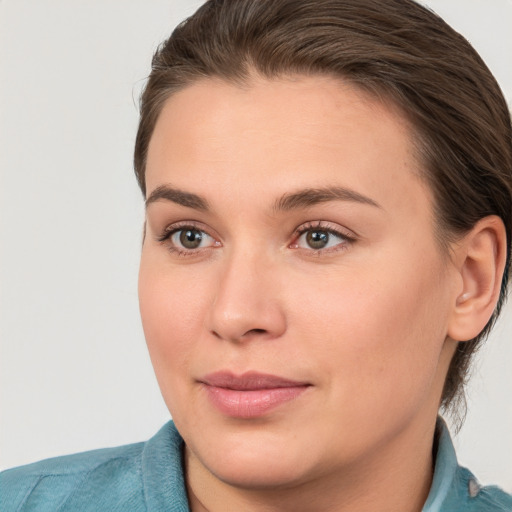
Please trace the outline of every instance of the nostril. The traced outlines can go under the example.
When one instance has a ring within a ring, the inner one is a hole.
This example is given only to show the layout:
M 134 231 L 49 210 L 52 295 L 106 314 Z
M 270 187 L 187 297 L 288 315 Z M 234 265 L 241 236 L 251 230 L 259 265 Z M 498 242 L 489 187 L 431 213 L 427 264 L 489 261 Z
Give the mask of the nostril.
M 262 329 L 252 329 L 248 331 L 247 331 L 246 335 L 249 334 L 263 334 L 267 332 L 266 330 Z
M 223 339 L 230 340 L 236 342 L 245 342 L 250 340 L 254 338 L 258 338 L 262 335 L 266 335 L 270 332 L 266 329 L 257 328 L 251 329 L 245 332 L 241 335 L 236 335 L 228 336 L 228 332 L 226 335 L 222 335 L 221 333 L 214 330 L 211 331 L 212 335 L 217 338 L 222 340 Z

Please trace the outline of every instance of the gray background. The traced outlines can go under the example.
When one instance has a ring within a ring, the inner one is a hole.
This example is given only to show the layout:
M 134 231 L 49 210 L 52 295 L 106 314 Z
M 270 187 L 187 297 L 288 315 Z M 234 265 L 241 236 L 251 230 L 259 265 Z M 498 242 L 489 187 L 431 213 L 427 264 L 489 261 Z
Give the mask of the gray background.
M 170 417 L 160 396 L 147 355 L 139 319 L 136 286 L 143 217 L 142 201 L 133 176 L 131 158 L 137 119 L 137 99 L 155 47 L 178 23 L 202 2 L 187 0 L 4 0 L 0 2 L 0 241 L 1 245 L 0 308 L 0 469 L 60 454 L 142 440 L 151 436 Z M 484 483 L 496 482 L 512 493 L 512 309 L 510 305 L 487 345 L 481 352 L 470 389 L 468 418 L 456 441 L 461 462 L 469 466 Z M 427 2 L 472 42 L 494 72 L 510 102 L 512 95 L 512 2 L 508 0 L 433 0 Z

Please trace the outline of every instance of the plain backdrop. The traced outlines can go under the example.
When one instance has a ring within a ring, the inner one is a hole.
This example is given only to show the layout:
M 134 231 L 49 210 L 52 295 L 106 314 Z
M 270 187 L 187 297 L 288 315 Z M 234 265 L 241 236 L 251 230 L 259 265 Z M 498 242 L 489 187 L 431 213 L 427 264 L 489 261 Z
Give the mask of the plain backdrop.
M 155 48 L 183 18 L 192 13 L 202 2 L 187 0 L 0 0 L 0 233 L 1 255 L 0 311 L 0 469 L 56 455 L 148 439 L 169 417 L 153 376 L 139 318 L 136 286 L 143 217 L 142 199 L 133 176 L 132 151 L 138 118 L 137 100 Z M 512 493 L 512 308 L 508 305 L 504 316 L 478 358 L 469 392 L 469 412 L 465 425 L 455 440 L 461 462 L 471 468 L 483 483 L 496 483 Z M 512 0 L 433 0 L 426 2 L 472 42 L 494 72 L 510 102 L 512 89 Z

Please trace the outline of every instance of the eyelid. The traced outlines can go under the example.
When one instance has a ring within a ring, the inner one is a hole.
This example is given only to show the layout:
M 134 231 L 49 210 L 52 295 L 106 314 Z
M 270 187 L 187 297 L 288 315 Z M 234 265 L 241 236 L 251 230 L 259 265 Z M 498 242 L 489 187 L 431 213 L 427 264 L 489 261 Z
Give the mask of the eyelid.
M 196 230 L 201 231 L 205 233 L 212 238 L 218 240 L 218 235 L 214 234 L 210 228 L 201 222 L 193 220 L 188 220 L 184 221 L 177 221 L 165 226 L 165 228 L 155 235 L 156 240 L 160 242 L 164 241 L 169 238 L 172 234 L 176 232 L 187 228 Z
M 217 235 L 212 233 L 212 230 L 200 222 L 188 220 L 186 221 L 180 221 L 167 225 L 160 233 L 155 235 L 155 240 L 161 244 L 166 246 L 167 250 L 180 256 L 193 256 L 208 250 L 219 247 L 222 245 Z M 189 249 L 175 245 L 171 241 L 171 239 L 175 233 L 186 229 L 190 229 L 202 232 L 214 241 L 214 243 L 206 247 L 200 247 L 196 249 Z
M 323 253 L 334 252 L 347 248 L 346 246 L 356 241 L 358 237 L 354 232 L 338 224 L 335 224 L 328 221 L 309 221 L 296 228 L 293 235 L 293 239 L 289 246 L 291 248 L 317 254 Z M 309 231 L 315 231 L 313 230 L 324 231 L 338 237 L 345 239 L 345 242 L 341 242 L 334 247 L 318 249 L 310 248 L 309 249 L 298 247 L 297 241 L 301 236 Z
M 293 235 L 303 234 L 304 232 L 316 229 L 335 233 L 340 235 L 348 239 L 357 239 L 358 235 L 353 231 L 345 227 L 333 222 L 321 220 L 317 220 L 313 221 L 310 221 L 303 223 L 296 228 Z

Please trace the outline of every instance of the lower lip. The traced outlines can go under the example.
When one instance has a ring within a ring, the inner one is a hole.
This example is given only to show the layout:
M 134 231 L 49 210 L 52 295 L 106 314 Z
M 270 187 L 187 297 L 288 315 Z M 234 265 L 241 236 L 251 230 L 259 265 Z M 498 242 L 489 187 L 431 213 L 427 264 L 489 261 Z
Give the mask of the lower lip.
M 303 393 L 310 386 L 300 386 L 250 390 L 235 390 L 207 385 L 204 386 L 213 405 L 222 413 L 230 417 L 243 418 L 253 418 L 261 416 L 270 411 L 282 405 L 295 399 Z

